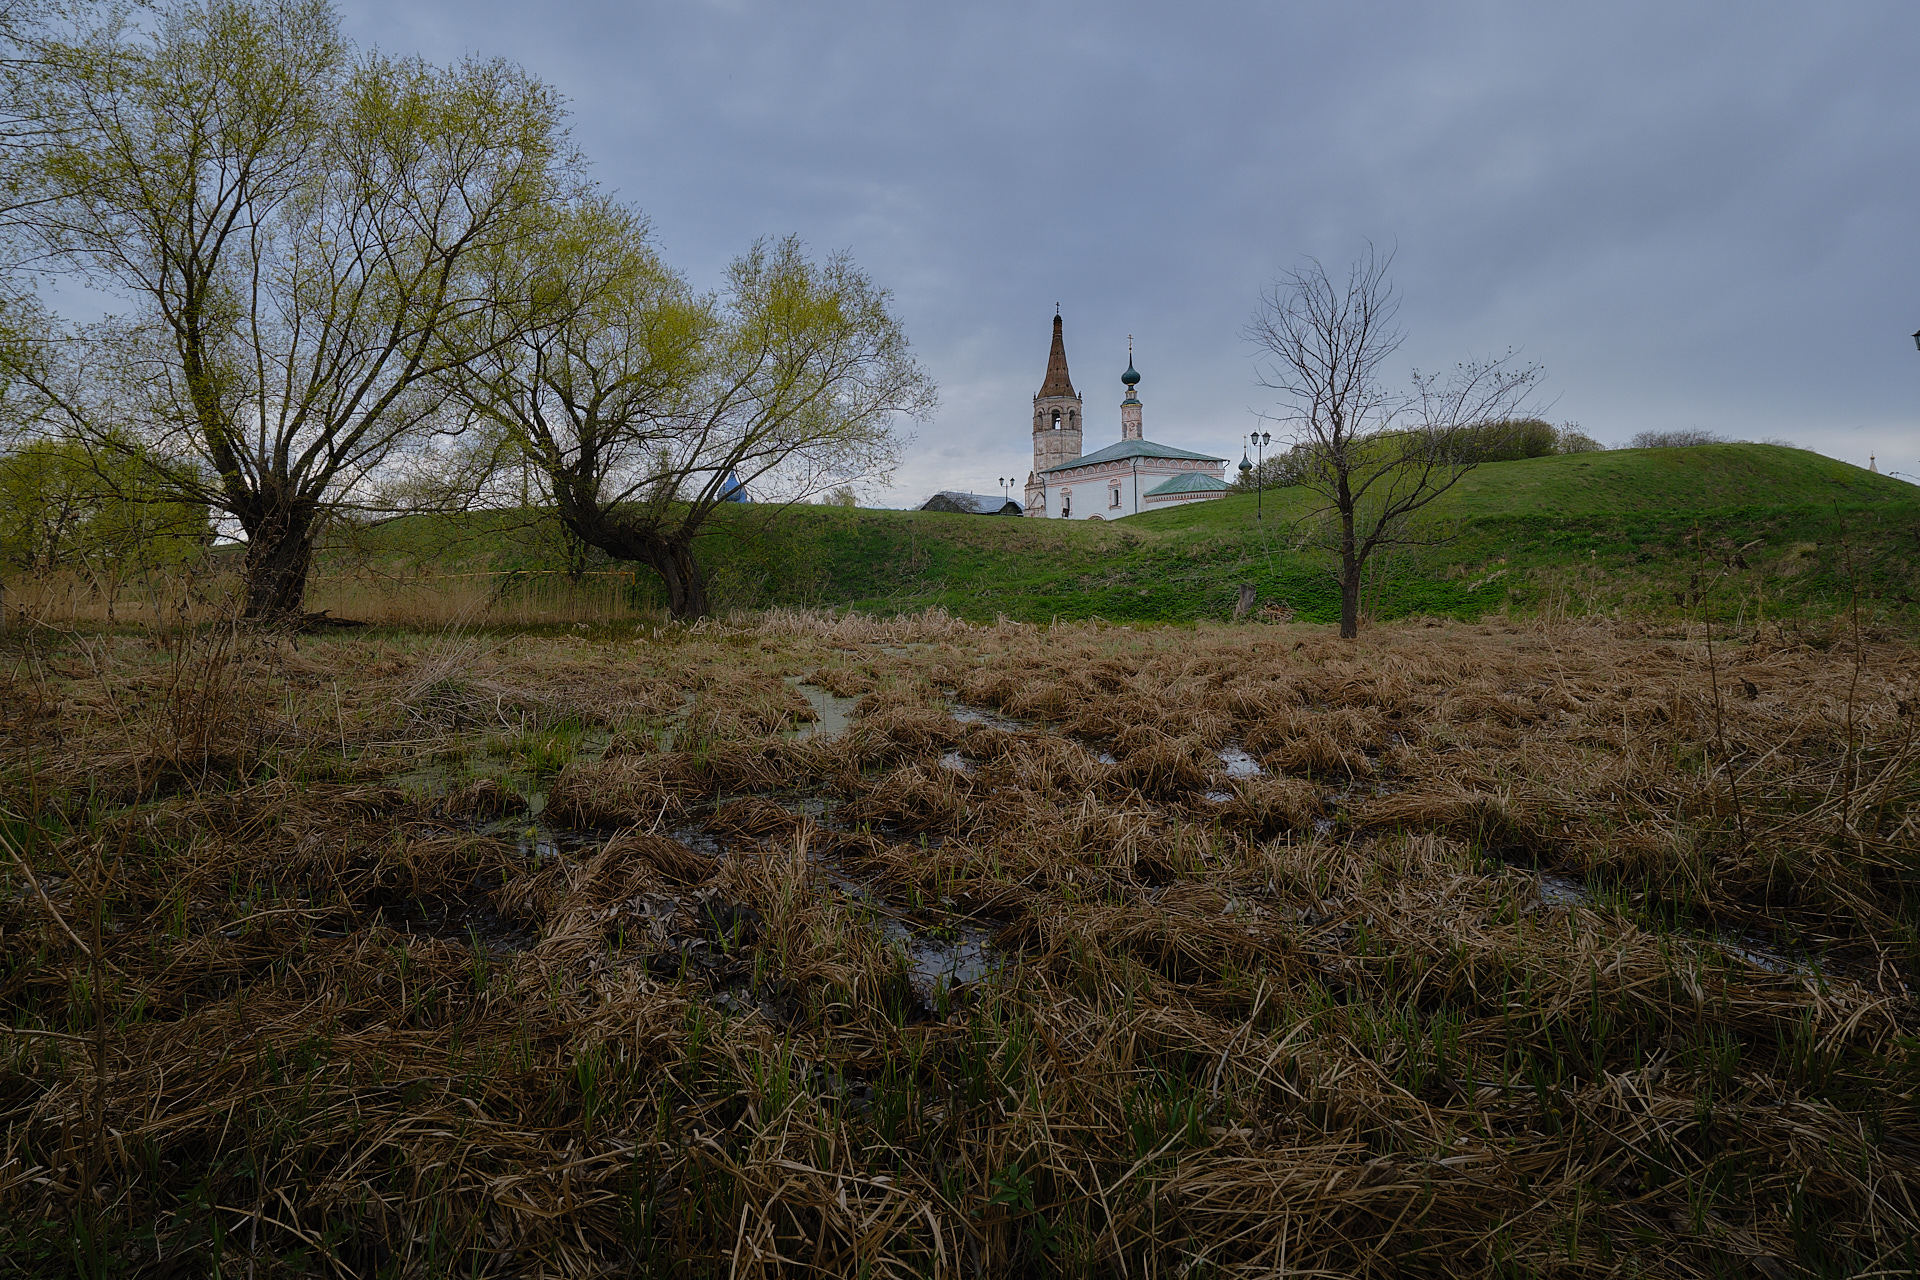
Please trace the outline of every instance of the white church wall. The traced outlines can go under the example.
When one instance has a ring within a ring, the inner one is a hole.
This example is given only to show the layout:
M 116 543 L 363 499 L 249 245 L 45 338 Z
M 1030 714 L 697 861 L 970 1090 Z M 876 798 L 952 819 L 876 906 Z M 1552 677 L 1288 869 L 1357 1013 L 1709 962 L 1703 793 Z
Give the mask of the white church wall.
M 1031 488 L 1028 513 L 1037 517 L 1113 520 L 1187 501 L 1202 501 L 1224 496 L 1213 492 L 1149 497 L 1151 490 L 1173 476 L 1193 472 L 1218 476 L 1220 465 L 1186 460 L 1155 460 L 1150 464 L 1143 461 L 1137 471 L 1128 463 L 1072 471 L 1063 478 L 1048 477 L 1044 488 Z

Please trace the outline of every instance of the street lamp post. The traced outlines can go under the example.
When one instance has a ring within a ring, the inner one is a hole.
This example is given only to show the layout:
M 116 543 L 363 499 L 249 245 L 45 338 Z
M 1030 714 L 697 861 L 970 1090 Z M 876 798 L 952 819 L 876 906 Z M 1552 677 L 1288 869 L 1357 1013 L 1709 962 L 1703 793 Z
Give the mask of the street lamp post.
M 1256 481 L 1257 502 L 1256 519 L 1263 519 L 1263 451 L 1265 446 L 1271 442 L 1271 433 L 1256 432 L 1251 434 L 1251 441 L 1255 447 L 1256 461 L 1254 472 Z
M 1003 492 L 1003 505 L 1006 501 L 1010 501 L 1010 491 L 1011 487 L 1015 482 L 1014 478 L 1003 478 L 998 478 L 998 482 L 1002 488 Z

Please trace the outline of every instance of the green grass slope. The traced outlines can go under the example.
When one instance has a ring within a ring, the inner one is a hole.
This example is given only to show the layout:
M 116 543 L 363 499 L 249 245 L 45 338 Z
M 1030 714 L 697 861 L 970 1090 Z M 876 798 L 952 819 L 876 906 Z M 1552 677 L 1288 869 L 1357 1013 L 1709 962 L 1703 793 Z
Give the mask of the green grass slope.
M 1431 507 L 1425 518 L 1436 545 L 1382 551 L 1369 568 L 1365 607 L 1378 618 L 1427 613 L 1474 618 L 1488 612 L 1708 611 L 1729 616 L 1825 614 L 1857 598 L 1882 614 L 1911 622 L 1920 591 L 1920 488 L 1797 448 L 1741 444 L 1559 456 L 1482 466 Z M 731 509 L 698 545 L 722 604 L 833 606 L 892 613 L 940 606 L 972 618 L 1182 620 L 1228 614 L 1241 584 L 1315 622 L 1337 617 L 1337 596 L 1314 495 L 1291 489 L 1228 498 L 1111 522 L 1073 522 L 820 507 Z M 354 546 L 330 551 L 330 564 L 375 563 L 392 572 L 550 569 L 562 562 L 558 536 L 509 512 L 460 519 L 396 521 L 359 535 Z

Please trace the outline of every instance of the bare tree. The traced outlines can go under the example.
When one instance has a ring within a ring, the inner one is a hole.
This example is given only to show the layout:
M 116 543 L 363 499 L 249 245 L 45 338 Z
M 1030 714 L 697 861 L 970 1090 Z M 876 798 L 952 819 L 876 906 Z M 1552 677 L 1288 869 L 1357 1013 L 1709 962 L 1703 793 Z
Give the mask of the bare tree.
M 271 620 L 300 612 L 316 540 L 328 515 L 362 496 L 389 459 L 450 429 L 433 379 L 475 355 L 474 336 L 502 337 L 476 318 L 498 309 L 475 267 L 525 234 L 528 210 L 545 205 L 569 165 L 556 95 L 505 62 L 476 62 L 449 69 L 351 51 L 327 0 L 180 0 L 144 27 L 111 10 L 38 73 L 35 135 L 15 176 L 27 190 L 18 220 L 52 258 L 131 303 L 132 311 L 59 344 L 76 358 L 26 370 L 56 402 L 70 431 L 101 446 L 131 439 L 178 493 L 222 512 L 246 537 L 246 613 Z
M 548 308 L 546 318 L 522 326 L 519 338 L 448 374 L 447 384 L 478 416 L 504 432 L 505 456 L 531 460 L 568 534 L 616 558 L 646 563 L 660 576 L 675 618 L 703 617 L 711 608 L 707 582 L 693 545 L 719 509 L 745 491 L 757 504 L 797 502 L 851 481 L 885 476 L 898 458 L 897 417 L 922 413 L 932 402 L 932 387 L 914 359 L 886 297 L 844 255 L 813 263 L 795 239 L 755 245 L 731 266 L 726 290 L 717 297 L 698 296 L 659 260 L 637 215 L 604 201 L 584 201 L 557 213 L 545 255 L 504 263 L 512 271 L 531 270 L 535 282 L 500 286 Z
M 1477 451 L 1467 446 L 1469 433 L 1482 424 L 1519 417 L 1541 373 L 1509 353 L 1495 360 L 1459 364 L 1444 378 L 1415 371 L 1406 391 L 1389 387 L 1385 367 L 1405 336 L 1394 324 L 1399 302 L 1387 275 L 1393 257 L 1370 247 L 1337 281 L 1313 258 L 1284 273 L 1265 291 L 1245 335 L 1259 350 L 1261 385 L 1277 393 L 1281 404 L 1273 419 L 1293 431 L 1289 465 L 1300 484 L 1326 500 L 1315 514 L 1333 517 L 1341 594 L 1341 636 L 1357 636 L 1362 577 L 1368 558 L 1381 548 L 1423 540 L 1411 520 L 1473 468 Z

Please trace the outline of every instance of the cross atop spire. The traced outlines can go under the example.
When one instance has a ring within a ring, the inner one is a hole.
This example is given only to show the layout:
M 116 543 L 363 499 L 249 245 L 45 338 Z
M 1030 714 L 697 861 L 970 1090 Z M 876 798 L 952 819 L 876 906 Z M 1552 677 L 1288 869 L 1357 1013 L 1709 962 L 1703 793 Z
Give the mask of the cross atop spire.
M 1062 318 L 1058 312 L 1058 304 L 1053 323 L 1052 340 L 1045 379 L 1038 395 L 1043 398 L 1056 396 L 1077 397 L 1070 379 L 1064 347 Z

